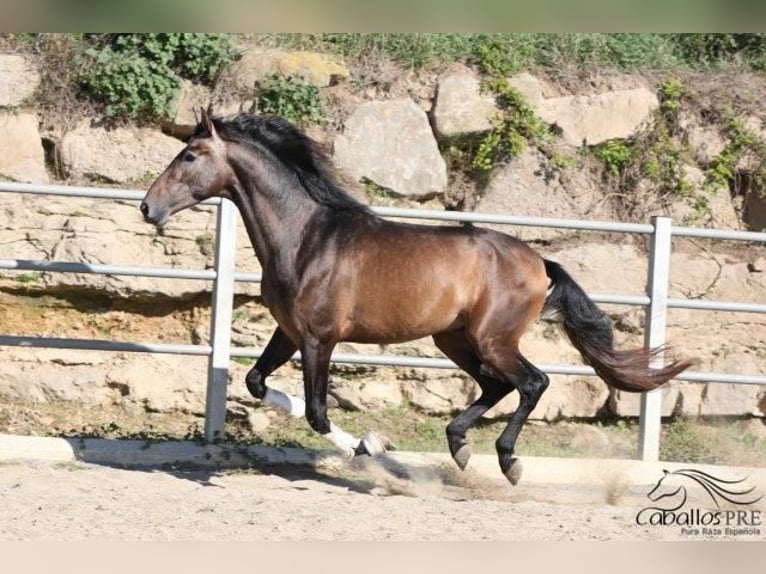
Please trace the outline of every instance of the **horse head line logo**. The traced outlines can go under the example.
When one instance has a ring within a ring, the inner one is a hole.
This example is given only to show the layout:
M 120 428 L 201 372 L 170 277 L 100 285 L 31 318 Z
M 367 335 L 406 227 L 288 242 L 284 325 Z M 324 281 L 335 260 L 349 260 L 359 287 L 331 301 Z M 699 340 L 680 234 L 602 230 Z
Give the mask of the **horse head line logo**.
M 756 487 L 738 489 L 735 485 L 739 485 L 747 480 L 746 478 L 731 480 L 722 479 L 696 469 L 680 469 L 673 471 L 663 470 L 663 475 L 647 496 L 654 503 L 664 499 L 670 499 L 675 506 L 664 510 L 673 511 L 682 507 L 688 499 L 687 487 L 682 484 L 674 484 L 671 479 L 678 478 L 688 479 L 699 485 L 710 497 L 720 510 L 722 500 L 735 505 L 748 505 L 756 503 L 762 499 L 763 495 L 755 497 L 750 496 Z

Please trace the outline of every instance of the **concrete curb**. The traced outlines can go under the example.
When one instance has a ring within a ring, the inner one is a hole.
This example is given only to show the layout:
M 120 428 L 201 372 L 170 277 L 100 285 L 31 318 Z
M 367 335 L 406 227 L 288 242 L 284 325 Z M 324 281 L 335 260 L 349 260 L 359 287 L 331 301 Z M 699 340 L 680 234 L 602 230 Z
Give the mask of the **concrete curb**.
M 173 465 L 188 465 L 218 468 L 233 468 L 251 465 L 299 465 L 317 469 L 339 466 L 343 461 L 334 451 L 276 447 L 260 445 L 246 447 L 234 444 L 203 445 L 189 441 L 152 442 L 139 440 L 119 440 L 84 438 L 63 438 L 9 435 L 0 434 L 0 462 L 46 461 L 53 462 L 76 462 L 123 467 L 139 467 Z M 618 480 L 626 486 L 641 486 L 655 484 L 664 471 L 690 467 L 717 475 L 747 477 L 761 487 L 766 487 L 766 468 L 740 467 L 615 459 L 572 459 L 519 456 L 524 468 L 523 484 L 601 485 Z M 390 452 L 382 460 L 384 466 L 424 469 L 433 469 L 445 465 L 456 468 L 448 453 Z M 504 482 L 495 455 L 474 454 L 468 465 L 469 469 L 491 480 Z

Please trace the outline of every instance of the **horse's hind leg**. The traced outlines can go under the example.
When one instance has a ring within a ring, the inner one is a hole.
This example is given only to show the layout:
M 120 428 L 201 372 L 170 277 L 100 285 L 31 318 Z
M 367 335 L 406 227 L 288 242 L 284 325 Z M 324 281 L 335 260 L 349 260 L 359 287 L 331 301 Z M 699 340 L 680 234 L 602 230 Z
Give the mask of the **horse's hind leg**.
M 496 446 L 501 470 L 508 480 L 514 485 L 518 483 L 521 475 L 521 465 L 514 456 L 515 443 L 523 426 L 550 382 L 547 376 L 519 354 L 515 355 L 513 369 L 499 371 L 508 374 L 509 378 L 520 393 L 520 401 L 517 409 L 511 416 L 506 427 L 496 442 Z M 501 365 L 492 365 L 499 369 Z
M 472 454 L 470 447 L 466 442 L 466 434 L 468 429 L 486 412 L 515 388 L 507 382 L 490 375 L 482 366 L 482 361 L 470 344 L 462 330 L 434 335 L 433 339 L 436 346 L 459 367 L 476 380 L 482 392 L 479 398 L 452 420 L 446 429 L 448 443 L 451 454 L 457 465 L 464 470 Z

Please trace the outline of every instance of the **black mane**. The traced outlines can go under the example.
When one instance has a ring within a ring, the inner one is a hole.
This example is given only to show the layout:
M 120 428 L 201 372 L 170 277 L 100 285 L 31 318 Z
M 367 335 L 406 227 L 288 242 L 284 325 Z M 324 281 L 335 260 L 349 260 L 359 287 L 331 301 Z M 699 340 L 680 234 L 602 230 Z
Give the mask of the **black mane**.
M 247 144 L 257 149 L 265 148 L 286 167 L 295 174 L 309 196 L 318 203 L 341 211 L 372 214 L 370 208 L 354 198 L 337 184 L 329 166 L 329 162 L 319 148 L 318 144 L 285 119 L 275 116 L 258 116 L 246 113 L 239 113 L 231 119 L 225 120 L 219 117 L 211 118 L 216 130 L 221 138 L 230 141 Z M 199 123 L 193 137 L 209 135 L 203 125 Z

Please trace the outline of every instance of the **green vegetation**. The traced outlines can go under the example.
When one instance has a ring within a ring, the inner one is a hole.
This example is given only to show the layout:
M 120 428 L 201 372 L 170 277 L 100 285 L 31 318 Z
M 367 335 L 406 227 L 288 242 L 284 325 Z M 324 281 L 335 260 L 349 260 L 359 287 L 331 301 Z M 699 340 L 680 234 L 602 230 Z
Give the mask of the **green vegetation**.
M 695 218 L 700 217 L 709 211 L 705 195 L 694 195 L 693 187 L 686 177 L 684 165 L 694 163 L 688 159 L 688 149 L 679 136 L 679 118 L 686 96 L 686 89 L 680 81 L 670 77 L 662 83 L 659 92 L 660 105 L 648 126 L 635 137 L 627 140 L 610 140 L 592 147 L 590 151 L 605 167 L 607 177 L 613 181 L 618 189 L 624 209 L 630 213 L 647 199 L 637 194 L 638 186 L 647 183 L 653 188 L 653 194 L 663 202 L 675 197 L 694 197 Z
M 26 284 L 30 284 L 39 283 L 42 279 L 42 272 L 36 271 L 31 272 L 19 274 L 16 279 L 19 283 Z
M 634 156 L 634 147 L 630 142 L 620 139 L 609 140 L 593 147 L 593 155 L 602 162 L 610 175 L 618 177 L 623 171 L 625 167 Z
M 454 61 L 466 59 L 474 53 L 476 46 L 492 35 L 486 34 L 399 33 L 323 33 L 313 34 L 291 33 L 259 34 L 254 39 L 265 44 L 296 49 L 321 51 L 338 54 L 354 60 L 368 60 L 374 58 L 384 57 L 408 68 L 421 68 L 440 60 Z
M 738 421 L 725 418 L 707 420 L 699 418 L 678 417 L 663 425 L 662 436 L 660 444 L 660 459 L 664 460 L 694 463 L 727 464 L 746 466 L 762 466 L 766 460 L 766 438 L 760 431 L 756 434 L 753 430 L 760 422 L 749 427 L 746 421 Z
M 647 197 L 636 194 L 639 187 L 648 183 L 655 198 L 664 201 L 685 197 L 693 210 L 685 223 L 693 224 L 710 214 L 710 195 L 722 188 L 736 189 L 742 179 L 748 179 L 747 184 L 758 191 L 766 189 L 766 141 L 754 130 L 747 127 L 741 118 L 730 109 L 707 111 L 723 118 L 724 126 L 720 131 L 727 141 L 724 149 L 708 163 L 704 170 L 705 182 L 701 189 L 695 190 L 685 174 L 685 165 L 695 165 L 679 125 L 679 119 L 690 97 L 687 88 L 677 78 L 669 78 L 662 83 L 659 92 L 660 106 L 648 127 L 635 137 L 628 140 L 611 140 L 590 148 L 593 155 L 603 163 L 607 175 L 618 188 L 624 208 L 629 212 L 647 201 Z M 751 166 L 741 173 L 742 165 Z
M 766 34 L 729 33 L 725 34 L 717 33 L 697 33 L 693 34 L 671 34 L 670 39 L 675 51 L 684 62 L 693 62 L 697 68 L 715 69 L 726 63 L 732 63 L 737 60 L 745 65 L 758 70 L 763 69 L 766 62 Z
M 380 185 L 368 178 L 362 176 L 360 182 L 364 187 L 365 195 L 372 201 L 386 202 L 391 200 L 395 200 L 400 197 L 390 189 L 384 186 Z
M 261 113 L 277 115 L 301 126 L 321 123 L 324 118 L 318 86 L 304 82 L 302 79 L 272 75 L 259 82 L 256 92 L 258 102 L 258 108 Z
M 488 38 L 479 40 L 472 48 L 471 56 L 475 61 L 482 73 L 495 77 L 509 76 L 525 68 L 535 66 L 535 43 L 533 34 L 517 34 L 515 35 L 495 35 Z
M 506 77 L 523 69 L 544 70 L 552 76 L 570 73 L 574 70 L 600 68 L 623 71 L 684 69 L 691 70 L 719 70 L 733 67 L 758 70 L 766 69 L 766 34 L 733 34 L 477 33 L 280 33 L 264 33 L 250 36 L 256 44 L 297 49 L 319 50 L 344 56 L 354 68 L 363 68 L 378 59 L 387 59 L 405 68 L 417 69 L 459 61 L 467 63 L 491 78 Z M 2 34 L 0 40 L 42 55 L 50 93 L 40 97 L 51 102 L 66 96 L 62 91 L 73 90 L 79 98 L 97 103 L 107 117 L 122 119 L 157 120 L 165 115 L 183 79 L 211 85 L 225 65 L 236 58 L 235 35 L 196 33 L 109 33 L 63 34 L 40 33 L 36 34 Z M 284 85 L 266 82 L 260 96 L 269 109 L 286 109 L 304 121 L 318 123 L 322 115 L 309 88 L 294 80 Z
M 760 422 L 725 418 L 710 420 L 678 417 L 663 422 L 660 446 L 660 460 L 699 464 L 728 464 L 742 466 L 763 466 L 766 462 L 766 435 L 755 429 Z M 544 424 L 530 422 L 525 425 L 520 435 L 517 450 L 519 456 L 533 456 L 579 458 L 608 458 L 631 459 L 637 455 L 638 423 L 635 419 L 618 419 L 612 422 L 577 423 L 564 421 Z M 445 429 L 452 417 L 445 415 L 431 415 L 406 406 L 365 411 L 331 410 L 330 416 L 334 423 L 355 436 L 362 436 L 371 428 L 392 440 L 400 451 L 448 453 Z M 43 434 L 64 436 L 142 439 L 151 442 L 171 440 L 190 440 L 205 443 L 199 418 L 175 414 L 156 417 L 149 423 L 131 420 L 96 422 L 72 428 L 67 421 Z M 233 417 L 228 420 L 224 441 L 244 446 L 255 444 L 327 450 L 333 448 L 324 438 L 312 430 L 303 417 L 295 418 L 281 415 L 272 418 L 268 429 L 255 433 L 248 429 L 245 419 Z M 468 431 L 467 438 L 475 454 L 495 455 L 495 441 L 507 424 L 502 420 L 482 420 Z M 173 430 L 165 429 L 163 418 L 172 421 Z M 0 431 L 3 427 L 3 417 L 0 411 Z
M 751 175 L 754 188 L 761 191 L 766 190 L 766 142 L 753 130 L 747 128 L 741 119 L 732 115 L 728 120 L 726 130 L 728 141 L 725 147 L 717 156 L 713 158 L 705 173 L 706 178 L 705 182 L 706 188 L 713 189 L 729 186 L 737 179 L 737 165 L 748 156 L 752 157 L 758 167 Z
M 693 189 L 684 166 L 696 164 L 689 153 L 680 122 L 691 99 L 700 99 L 678 79 L 690 70 L 766 70 L 766 34 L 442 33 L 342 33 L 233 35 L 194 33 L 124 33 L 48 34 L 0 34 L 0 43 L 39 54 L 44 79 L 35 104 L 56 112 L 68 121 L 87 105 L 111 119 L 156 122 L 166 117 L 184 79 L 212 86 L 224 66 L 236 58 L 235 42 L 239 37 L 257 45 L 320 51 L 343 55 L 355 79 L 364 78 L 385 85 L 379 74 L 383 61 L 394 62 L 396 71 L 445 69 L 451 62 L 462 62 L 482 72 L 484 89 L 495 96 L 499 110 L 492 129 L 481 138 L 439 143 L 457 186 L 455 205 L 464 204 L 471 184 L 482 180 L 490 170 L 518 155 L 531 145 L 548 157 L 548 169 L 553 172 L 584 159 L 560 156 L 549 127 L 543 123 L 523 96 L 509 84 L 508 77 L 524 69 L 543 73 L 548 79 L 565 83 L 596 71 L 662 71 L 669 78 L 659 87 L 660 106 L 647 129 L 628 140 L 613 140 L 583 150 L 601 162 L 625 218 L 640 216 L 647 205 L 665 204 L 681 196 L 693 208 L 687 224 L 708 216 L 711 193 L 727 186 L 736 193 L 747 188 L 766 190 L 766 141 L 745 125 L 742 99 L 708 103 L 701 125 L 716 123 L 727 144 L 705 167 L 705 184 L 701 190 Z M 319 89 L 297 77 L 271 75 L 253 86 L 259 112 L 279 115 L 304 127 L 328 122 L 334 111 L 325 111 Z M 385 199 L 389 192 L 371 185 L 366 188 L 370 197 Z
M 41 405 L 7 401 L 0 405 L 0 432 L 23 434 L 85 438 L 143 439 L 148 443 L 172 440 L 187 440 L 204 444 L 203 419 L 190 413 L 130 413 L 117 404 L 95 410 L 65 401 Z M 706 418 L 675 417 L 671 420 L 663 420 L 660 453 L 660 460 L 702 464 L 707 463 L 759 467 L 766 465 L 766 428 L 759 418 L 741 419 L 730 417 Z M 637 454 L 638 422 L 632 418 L 620 418 L 615 420 L 588 423 L 568 421 L 545 423 L 531 421 L 524 425 L 517 447 L 518 456 L 545 456 L 631 459 Z M 362 436 L 371 428 L 392 440 L 400 451 L 448 453 L 445 429 L 452 416 L 427 414 L 411 406 L 403 406 L 357 411 L 332 408 L 329 414 L 334 423 L 356 436 Z M 275 412 L 267 428 L 256 432 L 250 429 L 245 416 L 232 416 L 227 419 L 225 440 L 240 445 L 262 444 L 317 449 L 332 449 L 329 442 L 311 429 L 303 417 L 294 418 Z M 467 438 L 475 454 L 495 455 L 495 441 L 506 426 L 503 420 L 481 420 L 468 431 Z
M 211 232 L 206 232 L 202 234 L 195 237 L 195 243 L 199 246 L 208 246 L 214 244 L 215 240 L 215 235 Z
M 677 127 L 679 114 L 683 101 L 686 95 L 686 90 L 681 81 L 675 78 L 668 78 L 662 84 L 660 90 L 660 113 L 665 124 L 675 127 Z
M 213 82 L 224 65 L 234 60 L 234 50 L 229 36 L 222 34 L 174 33 L 154 33 L 148 34 L 85 34 L 82 41 L 86 47 L 80 59 L 78 79 L 83 91 L 87 96 L 103 105 L 105 116 L 132 119 L 155 119 L 166 116 L 183 78 L 208 85 Z
M 736 66 L 763 69 L 766 62 L 766 34 L 746 34 L 574 33 L 463 33 L 459 34 L 419 33 L 328 33 L 310 34 L 260 34 L 255 38 L 265 44 L 331 52 L 355 59 L 384 56 L 406 67 L 420 68 L 436 62 L 461 60 L 480 67 L 483 72 L 493 75 L 506 75 L 522 69 L 537 68 L 559 69 L 570 66 L 600 66 L 626 71 L 645 69 L 663 70 L 677 67 L 708 70 Z
M 660 448 L 660 459 L 665 460 L 673 460 L 702 463 L 716 463 L 712 446 L 687 419 L 679 419 L 667 426 L 662 438 Z
M 495 94 L 497 103 L 501 111 L 500 117 L 496 118 L 494 127 L 481 141 L 476 151 L 472 164 L 477 169 L 488 171 L 501 163 L 519 155 L 529 145 L 541 146 L 552 136 L 549 128 L 537 115 L 518 90 L 511 86 L 505 77 L 497 77 L 485 82 L 484 89 Z

